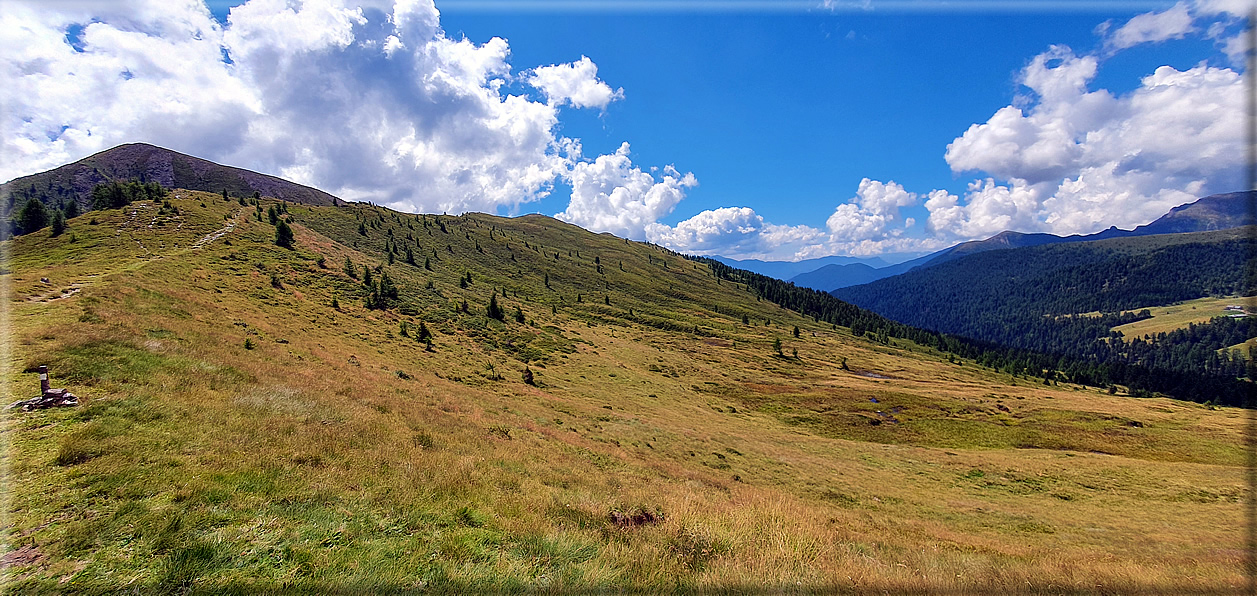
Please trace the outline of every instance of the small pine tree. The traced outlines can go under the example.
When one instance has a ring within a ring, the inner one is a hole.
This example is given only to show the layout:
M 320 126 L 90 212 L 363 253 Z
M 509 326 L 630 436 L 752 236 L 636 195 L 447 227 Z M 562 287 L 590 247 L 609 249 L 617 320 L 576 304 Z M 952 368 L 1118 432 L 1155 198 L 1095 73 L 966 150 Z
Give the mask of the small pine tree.
M 293 230 L 286 222 L 279 220 L 276 226 L 275 243 L 277 246 L 292 249 L 295 241 Z
M 544 279 L 544 284 L 547 289 L 551 288 L 550 284 L 550 280 L 548 274 L 549 273 L 546 273 Z
M 432 271 L 432 267 L 429 258 L 425 257 L 425 261 L 424 266 L 425 270 Z
M 795 338 L 799 338 L 800 336 L 800 330 L 798 326 L 794 326 L 792 333 Z
M 339 311 L 340 307 L 337 296 L 333 296 L 332 300 L 331 305 L 332 308 Z
M 531 385 L 535 385 L 534 375 L 530 368 L 526 366 L 522 373 L 522 381 L 526 384 Z
M 773 349 L 776 355 L 780 357 L 784 357 L 784 354 L 782 352 L 782 343 L 780 338 L 775 338 L 773 342 Z
M 373 280 L 372 276 L 371 271 L 368 267 L 364 265 L 362 269 L 363 269 L 363 280 L 362 282 L 364 286 L 371 287 L 373 284 Z
M 496 299 L 496 292 L 491 295 L 490 301 L 487 307 L 487 314 L 490 318 L 495 319 L 500 321 L 504 319 L 504 313 L 502 309 L 499 305 Z
M 64 210 L 64 216 L 67 220 L 76 217 L 80 214 L 80 210 L 78 205 L 76 201 L 71 200 L 66 206 Z
M 226 188 L 225 187 L 222 191 L 222 196 L 224 200 L 229 200 L 228 192 Z M 241 197 L 241 201 L 243 202 L 243 197 Z
M 514 314 L 514 318 L 517 323 L 524 324 L 526 319 L 521 307 L 517 306 Z
M 253 342 L 252 342 L 250 338 L 246 338 L 245 343 L 244 341 L 243 347 L 247 350 L 253 350 L 255 346 Z
M 745 325 L 749 324 L 749 317 L 745 314 L 743 314 L 742 319 L 742 323 Z
M 343 268 L 346 275 L 353 279 L 357 279 L 357 273 L 355 267 L 348 256 L 346 256 Z
M 400 321 L 400 328 L 399 333 L 401 337 L 410 337 L 408 329 L 408 325 L 407 321 Z
M 430 342 L 431 337 L 432 335 L 430 331 L 426 326 L 425 322 L 421 321 L 416 335 L 416 340 L 423 342 Z
M 360 222 L 358 229 L 358 233 L 363 236 L 367 235 L 365 224 L 366 223 Z
M 59 210 L 55 210 L 51 222 L 51 236 L 56 237 L 62 234 L 66 228 L 64 214 Z

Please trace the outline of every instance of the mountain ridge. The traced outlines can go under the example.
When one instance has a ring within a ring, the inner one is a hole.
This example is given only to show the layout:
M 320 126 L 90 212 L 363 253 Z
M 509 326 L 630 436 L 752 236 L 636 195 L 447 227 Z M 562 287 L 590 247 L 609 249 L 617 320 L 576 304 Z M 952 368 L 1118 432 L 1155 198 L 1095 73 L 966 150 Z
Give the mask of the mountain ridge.
M 235 197 L 249 197 L 254 193 L 296 203 L 312 205 L 336 205 L 345 202 L 327 192 L 270 175 L 214 162 L 146 143 L 128 143 L 113 147 L 76 161 L 50 170 L 16 178 L 0 185 L 0 196 L 6 196 L 8 213 L 12 213 L 28 200 L 35 199 L 55 208 L 73 200 L 83 212 L 93 207 L 91 192 L 93 187 L 104 182 L 134 179 L 156 182 L 167 188 L 179 188 L 209 192 L 226 192 Z
M 938 265 L 965 256 L 993 250 L 1002 250 L 1062 243 L 1086 242 L 1118 238 L 1165 234 L 1225 230 L 1257 223 L 1250 210 L 1252 201 L 1257 197 L 1257 191 L 1240 191 L 1210 195 L 1176 207 L 1152 222 L 1129 230 L 1122 230 L 1114 226 L 1093 234 L 1062 236 L 1046 233 L 1028 233 L 1006 230 L 986 239 L 967 241 L 911 261 L 911 265 L 899 264 L 868 271 L 827 266 L 791 277 L 789 281 L 824 291 L 831 291 L 872 282 L 904 273 L 915 268 Z

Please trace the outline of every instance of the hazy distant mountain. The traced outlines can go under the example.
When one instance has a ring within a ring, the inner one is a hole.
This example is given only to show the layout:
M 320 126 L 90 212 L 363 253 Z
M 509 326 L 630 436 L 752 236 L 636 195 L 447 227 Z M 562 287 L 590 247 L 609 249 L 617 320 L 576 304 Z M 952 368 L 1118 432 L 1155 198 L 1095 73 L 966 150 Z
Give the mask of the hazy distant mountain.
M 55 169 L 15 179 L 0 186 L 0 196 L 8 196 L 9 205 L 20 206 L 32 197 L 54 206 L 73 200 L 84 210 L 92 208 L 91 188 L 105 181 L 136 179 L 157 182 L 168 188 L 181 188 L 219 193 L 225 190 L 233 196 L 250 196 L 254 193 L 309 205 L 333 205 L 344 203 L 329 193 L 272 176 L 234 167 L 223 165 L 144 143 L 133 143 L 118 146 Z
M 1113 227 L 1093 234 L 1064 236 L 1041 233 L 1025 233 L 1006 231 L 985 240 L 965 242 L 935 254 L 934 258 L 927 261 L 931 266 L 968 255 L 986 251 L 1073 242 L 1083 242 L 1125 237 L 1223 230 L 1257 223 L 1250 212 L 1249 202 L 1257 193 L 1243 191 L 1206 196 L 1194 202 L 1176 207 L 1165 215 L 1150 223 L 1130 230 L 1123 230 Z
M 1131 230 L 1122 230 L 1115 227 L 1093 234 L 1064 236 L 1042 233 L 1026 233 L 1005 231 L 985 240 L 968 241 L 923 257 L 895 265 L 868 268 L 845 264 L 827 265 L 787 278 L 798 285 L 824 291 L 831 291 L 872 282 L 904 273 L 919 267 L 940 265 L 966 256 L 994 250 L 1014 249 L 1052 244 L 1069 243 L 1163 234 L 1225 230 L 1257 223 L 1250 212 L 1249 201 L 1256 195 L 1253 191 L 1212 195 L 1173 209 L 1165 215 L 1150 223 Z
M 863 264 L 872 268 L 878 268 L 888 266 L 889 262 L 879 257 L 862 258 L 845 256 L 830 256 L 793 262 L 787 261 L 767 261 L 755 259 L 741 260 L 717 256 L 713 256 L 715 260 L 737 268 L 784 280 L 789 280 L 797 275 L 813 271 L 829 265 L 842 265 Z
M 1129 235 L 1147 235 L 1221 230 L 1257 224 L 1252 211 L 1252 201 L 1257 197 L 1257 193 L 1252 190 L 1207 196 L 1192 203 L 1176 207 L 1165 215 L 1149 224 L 1135 228 Z

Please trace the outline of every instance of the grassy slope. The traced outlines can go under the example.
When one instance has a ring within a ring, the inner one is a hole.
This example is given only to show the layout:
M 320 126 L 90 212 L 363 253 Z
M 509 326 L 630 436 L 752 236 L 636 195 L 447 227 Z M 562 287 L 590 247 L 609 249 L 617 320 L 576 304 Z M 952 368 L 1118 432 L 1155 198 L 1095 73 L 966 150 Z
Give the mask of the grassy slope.
M 1241 585 L 1241 413 L 1158 399 L 1117 398 L 1077 387 L 1033 385 L 908 345 L 879 345 L 791 314 L 668 252 L 533 216 L 511 220 L 481 215 L 444 219 L 449 233 L 372 207 L 293 208 L 298 250 L 275 248 L 272 227 L 215 195 L 184 192 L 175 218 L 148 204 L 78 217 L 59 239 L 39 233 L 12 243 L 10 401 L 35 393 L 38 379 L 20 371 L 41 363 L 87 403 L 79 409 L 5 414 L 8 543 L 24 555 L 4 572 L 10 590 L 104 592 L 123 586 L 168 590 L 479 590 L 765 586 L 918 591 L 925 588 L 1037 592 L 1228 587 Z M 363 309 L 361 285 L 340 270 L 344 260 L 378 265 L 388 229 L 416 237 L 418 268 L 400 262 L 384 267 L 400 284 L 405 304 L 386 312 Z M 528 324 L 492 322 L 482 313 L 495 287 L 508 314 L 521 306 Z M 613 510 L 662 513 L 658 524 L 621 528 L 608 517 Z M 399 333 L 402 320 L 432 328 L 435 352 Z M 770 357 L 776 336 L 800 358 Z M 230 222 L 235 229 L 198 248 L 190 247 Z M 539 386 L 520 383 L 525 358 Z M 357 217 L 382 224 L 359 236 Z M 457 280 L 470 270 L 474 282 L 463 290 Z
M 1177 329 L 1187 328 L 1192 323 L 1199 324 L 1206 323 L 1215 317 L 1227 316 L 1231 313 L 1225 309 L 1229 305 L 1238 305 L 1243 306 L 1249 301 L 1241 297 L 1232 296 L 1228 297 L 1210 297 L 1187 301 L 1175 305 L 1149 307 L 1152 318 L 1114 327 L 1113 330 L 1122 332 L 1127 340 L 1146 335 L 1155 336 L 1160 333 L 1168 333 Z M 1143 309 L 1132 309 L 1137 311 Z

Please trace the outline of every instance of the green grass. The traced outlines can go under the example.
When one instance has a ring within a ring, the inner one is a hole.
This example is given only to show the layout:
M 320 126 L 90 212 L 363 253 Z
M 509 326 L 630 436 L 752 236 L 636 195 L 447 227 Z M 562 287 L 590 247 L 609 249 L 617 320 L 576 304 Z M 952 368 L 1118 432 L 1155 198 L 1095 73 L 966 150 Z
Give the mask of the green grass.
M 547 218 L 443 217 L 402 215 L 363 205 L 336 208 L 291 206 L 297 249 L 276 248 L 272 226 L 212 194 L 186 193 L 177 218 L 149 229 L 151 206 L 88 214 L 70 222 L 77 241 L 33 235 L 12 240 L 10 400 L 28 397 L 38 386 L 30 367 L 47 364 L 55 383 L 83 397 L 80 408 L 6 414 L 9 548 L 32 546 L 47 558 L 3 571 L 11 592 L 110 593 L 122 588 L 171 593 L 438 592 L 713 589 L 1068 592 L 1203 589 L 1239 585 L 1242 413 L 1161 399 L 1136 400 L 1076 386 L 1047 387 L 1002 375 L 902 341 L 882 346 L 786 311 L 664 249 L 588 232 Z M 386 311 L 365 309 L 366 288 L 341 270 L 347 256 L 358 267 L 380 265 L 400 287 L 400 300 Z M 484 311 L 493 292 L 508 315 L 521 308 L 526 322 L 491 320 Z M 774 338 L 800 353 L 798 359 L 771 357 Z M 390 265 L 384 252 L 390 229 L 403 254 Z M 421 321 L 433 334 L 432 352 L 413 335 Z M 195 249 L 195 242 L 224 228 L 233 217 L 233 230 Z M 525 365 L 535 374 L 535 387 L 521 382 Z M 406 246 L 416 255 L 416 266 L 403 263 Z
M 1225 307 L 1231 305 L 1245 306 L 1247 300 L 1240 297 L 1208 297 L 1183 302 L 1175 305 L 1154 307 L 1149 308 L 1152 318 L 1114 327 L 1113 331 L 1120 331 L 1128 341 L 1136 337 L 1153 336 L 1162 333 L 1168 333 L 1174 330 L 1187 328 L 1190 323 L 1203 324 L 1214 318 L 1231 314 Z M 1132 309 L 1138 311 L 1144 309 Z

